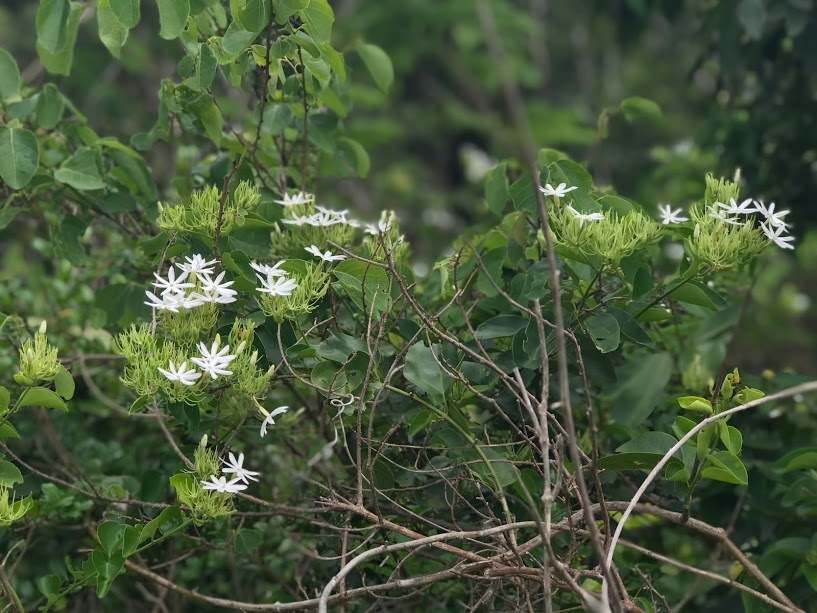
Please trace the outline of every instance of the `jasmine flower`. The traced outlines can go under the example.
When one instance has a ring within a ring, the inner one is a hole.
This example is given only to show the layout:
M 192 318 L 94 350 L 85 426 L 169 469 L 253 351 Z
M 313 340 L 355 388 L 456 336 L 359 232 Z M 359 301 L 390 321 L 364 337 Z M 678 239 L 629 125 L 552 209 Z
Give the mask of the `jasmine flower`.
M 247 485 L 240 483 L 238 478 L 228 482 L 224 476 L 218 477 L 214 475 L 210 477 L 210 481 L 201 481 L 202 489 L 214 491 L 221 493 L 236 493 L 247 488 Z
M 548 196 L 563 197 L 569 192 L 576 189 L 578 188 L 574 186 L 567 188 L 565 183 L 561 183 L 555 188 L 548 183 L 547 182 L 545 187 L 539 187 L 539 189 L 544 195 Z
M 297 283 L 294 279 L 290 279 L 285 277 L 278 277 L 276 280 L 269 276 L 266 280 L 259 277 L 259 279 L 263 287 L 255 289 L 262 293 L 267 293 L 271 295 L 287 296 L 291 295 L 292 291 L 298 287 Z
M 569 205 L 565 208 L 568 210 L 579 220 L 581 227 L 585 221 L 599 221 L 604 219 L 603 213 L 598 213 L 582 214 Z
M 240 453 L 237 459 L 231 451 L 229 454 L 229 460 L 222 460 L 226 466 L 221 471 L 226 474 L 234 474 L 236 479 L 248 484 L 249 480 L 258 481 L 257 477 L 261 473 L 247 470 L 248 469 L 243 468 L 244 454 Z
M 781 219 L 791 211 L 788 210 L 775 213 L 774 211 L 775 207 L 775 203 L 771 203 L 767 208 L 762 201 L 756 201 L 757 211 L 761 213 L 765 217 L 767 222 L 772 226 L 786 228 L 789 225 Z
M 317 246 L 311 245 L 310 247 L 306 247 L 305 250 L 311 254 L 316 256 L 327 262 L 338 261 L 344 260 L 347 257 L 344 255 L 333 255 L 331 251 L 322 252 Z
M 260 429 L 260 436 L 263 437 L 267 434 L 267 426 L 275 424 L 274 418 L 288 411 L 288 406 L 281 406 L 266 415 L 266 417 L 263 422 Z
M 159 368 L 158 369 L 165 377 L 172 381 L 177 381 L 187 386 L 191 386 L 195 384 L 197 379 L 201 377 L 200 373 L 195 372 L 192 368 L 188 370 L 186 360 L 177 369 L 172 359 L 169 363 L 169 371 Z
M 289 207 L 290 206 L 308 204 L 314 200 L 314 195 L 300 191 L 290 196 L 288 193 L 284 193 L 282 200 L 273 200 L 278 204 Z
M 191 257 L 187 256 L 185 257 L 186 263 L 177 264 L 179 269 L 186 273 L 193 274 L 200 274 L 204 273 L 211 274 L 215 271 L 212 267 L 216 264 L 217 260 L 213 260 L 208 262 L 199 254 L 196 254 Z
M 661 218 L 664 225 L 680 223 L 689 220 L 689 218 L 679 216 L 683 213 L 683 209 L 679 208 L 673 211 L 671 205 L 667 204 L 659 204 L 658 207 Z
M 285 260 L 281 260 L 273 266 L 252 262 L 250 266 L 259 273 L 263 274 L 263 275 L 275 277 L 286 276 L 287 272 L 279 268 L 285 263 Z M 258 275 L 260 279 L 260 275 Z
M 162 289 L 161 294 L 164 295 L 170 293 L 174 294 L 183 293 L 185 289 L 195 287 L 192 283 L 184 282 L 189 273 L 184 272 L 176 279 L 174 268 L 170 268 L 168 271 L 168 277 L 166 280 L 154 272 L 154 277 L 158 280 L 152 285 L 158 289 Z
M 224 355 L 229 351 L 230 347 L 228 344 L 219 351 L 219 341 L 218 336 L 209 350 L 203 342 L 198 343 L 198 347 L 202 357 L 198 358 L 191 358 L 191 361 L 208 374 L 214 379 L 221 375 L 233 375 L 232 371 L 226 370 L 226 366 L 237 356 L 233 355 Z
M 766 236 L 770 240 L 779 247 L 783 249 L 794 249 L 794 245 L 788 244 L 793 241 L 795 237 L 789 236 L 781 236 L 786 230 L 785 225 L 778 226 L 773 230 L 770 226 L 771 222 L 770 220 L 764 223 L 761 223 L 761 229 Z

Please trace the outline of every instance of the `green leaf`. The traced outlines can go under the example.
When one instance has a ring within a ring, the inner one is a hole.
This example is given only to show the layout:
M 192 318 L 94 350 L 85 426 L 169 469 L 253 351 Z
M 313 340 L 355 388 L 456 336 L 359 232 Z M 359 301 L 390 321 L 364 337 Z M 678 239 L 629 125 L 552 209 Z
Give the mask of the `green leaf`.
M 19 469 L 15 465 L 8 461 L 0 459 L 0 486 L 5 487 L 11 487 L 16 483 L 23 483 L 23 477 Z
M 71 6 L 68 0 L 40 0 L 39 6 L 36 17 L 37 45 L 50 53 L 57 54 L 64 48 L 68 40 L 68 23 Z
M 692 411 L 705 413 L 709 415 L 713 415 L 713 409 L 709 400 L 701 397 L 693 396 L 684 396 L 677 399 L 679 406 L 684 409 Z
M 725 421 L 718 421 L 718 427 L 719 437 L 729 452 L 735 455 L 739 454 L 742 448 L 742 443 L 743 441 L 741 432 L 736 428 L 727 425 Z
M 585 168 L 578 164 L 570 160 L 559 160 L 552 163 L 548 168 L 548 183 L 555 187 L 564 182 L 568 187 L 573 186 L 577 187 L 578 191 L 586 193 L 590 191 L 592 186 L 592 178 Z M 574 197 L 575 192 L 571 192 L 571 198 Z
M 153 519 L 143 526 L 140 537 L 140 543 L 144 542 L 153 538 L 157 531 L 163 534 L 167 533 L 181 524 L 183 520 L 179 507 L 177 505 L 173 505 L 164 509 Z
M 142 395 L 137 398 L 133 403 L 129 409 L 127 414 L 132 414 L 139 410 L 151 401 L 153 397 L 146 395 Z
M 726 301 L 716 292 L 702 283 L 695 281 L 688 281 L 676 289 L 668 288 L 670 298 L 680 301 L 705 307 L 716 310 L 726 307 Z
M 0 387 L 0 413 L 4 409 L 8 408 L 10 404 L 10 394 L 7 388 L 3 387 Z M 5 322 L 5 319 L 7 319 L 7 316 L 0 314 L 0 322 Z M 2 328 L 2 323 L 0 323 L 0 328 Z
M 124 27 L 129 29 L 135 27 L 138 23 L 140 19 L 140 0 L 108 0 L 112 12 L 115 17 Z
M 0 230 L 4 229 L 7 226 L 11 223 L 16 216 L 24 211 L 24 209 L 20 207 L 7 207 L 0 210 Z
M 310 4 L 310 0 L 273 0 L 273 5 L 276 18 L 279 23 L 284 23 L 289 17 L 304 9 Z
M 156 0 L 158 5 L 160 21 L 160 37 L 170 40 L 178 37 L 185 29 L 190 12 L 190 5 L 189 0 Z
M 109 556 L 119 547 L 126 527 L 127 525 L 114 521 L 104 521 L 97 526 L 97 535 L 103 550 Z
M 614 402 L 613 415 L 617 421 L 626 426 L 634 426 L 642 423 L 653 411 L 657 403 L 665 394 L 665 388 L 670 379 L 672 368 L 672 358 L 667 352 L 640 355 L 627 364 L 619 374 L 620 383 L 612 391 L 611 395 Z
M 394 72 L 391 60 L 387 54 L 379 47 L 375 45 L 366 43 L 359 43 L 355 48 L 379 89 L 385 93 L 387 92 L 394 78 Z
M 791 452 L 785 455 L 776 462 L 774 466 L 786 473 L 801 470 L 817 469 L 817 447 L 806 447 Z
M 118 59 L 120 56 L 120 52 L 128 37 L 129 30 L 116 17 L 110 6 L 110 0 L 98 0 L 97 11 L 97 17 L 99 36 L 101 41 L 113 56 Z
M 42 595 L 49 599 L 49 603 L 59 592 L 62 584 L 62 580 L 60 576 L 51 574 L 53 575 L 47 575 L 42 577 L 37 580 L 37 587 Z
M 127 557 L 133 553 L 138 547 L 143 529 L 142 525 L 136 526 L 127 525 L 125 528 L 122 538 L 122 553 L 124 557 Z
M 39 162 L 39 149 L 37 140 L 33 133 L 23 128 L 10 128 L 6 126 L 0 126 L 0 178 L 10 187 L 15 190 L 21 189 L 27 185 L 35 173 Z
M 300 11 L 301 18 L 306 25 L 307 30 L 314 40 L 318 43 L 329 42 L 331 35 L 331 30 L 334 19 L 334 14 L 332 9 L 326 0 L 311 0 L 308 6 Z
M 438 363 L 438 358 L 440 350 L 439 344 L 429 347 L 418 341 L 407 352 L 405 359 L 404 375 L 406 379 L 431 396 L 440 399 L 444 398 L 447 390 L 452 382 Z
M 613 307 L 606 307 L 605 312 L 613 316 L 617 321 L 622 335 L 629 340 L 635 343 L 651 348 L 655 347 L 655 343 L 633 316 L 621 309 Z
M 89 147 L 81 147 L 76 153 L 66 160 L 54 174 L 54 178 L 61 183 L 69 185 L 80 191 L 89 191 L 103 189 L 106 185 L 100 177 L 98 165 L 98 153 L 96 149 Z
M 615 452 L 624 453 L 630 453 L 634 452 L 645 453 L 657 453 L 663 455 L 671 449 L 678 441 L 670 434 L 658 431 L 649 431 L 641 434 L 617 448 Z
M 322 358 L 340 363 L 344 363 L 353 353 L 366 351 L 366 345 L 364 341 L 356 337 L 339 332 L 333 332 L 327 339 L 319 344 L 316 349 L 317 355 Z
M 620 328 L 617 318 L 608 313 L 599 313 L 588 318 L 584 323 L 585 327 L 597 348 L 603 353 L 607 353 L 616 350 L 620 343 Z
M 518 211 L 526 211 L 532 213 L 536 211 L 537 207 L 536 195 L 530 177 L 525 173 L 509 187 L 509 194 L 515 209 Z
M 244 4 L 240 7 L 238 11 L 233 13 L 233 17 L 238 24 L 246 30 L 257 33 L 266 27 L 269 20 L 269 11 L 268 2 L 264 0 L 245 0 Z
M 216 75 L 217 61 L 210 45 L 202 42 L 199 46 L 199 51 L 195 61 L 195 69 L 194 76 L 190 81 L 192 86 L 197 89 L 206 89 L 210 87 Z
M 222 40 L 222 47 L 225 52 L 233 54 L 239 54 L 249 47 L 252 42 L 256 39 L 258 33 L 246 30 L 237 22 L 233 22 L 228 27 Z
M 389 285 L 389 277 L 383 269 L 358 260 L 347 260 L 342 262 L 334 268 L 333 272 L 348 295 L 362 311 L 368 314 L 371 310 L 373 305 L 376 312 L 388 312 L 391 307 L 391 300 L 388 293 Z
M 59 370 L 54 380 L 56 393 L 64 399 L 69 400 L 73 397 L 75 390 L 75 383 L 69 371 L 63 366 L 59 364 Z
M 70 2 L 68 15 L 64 26 L 62 26 L 62 16 L 58 25 L 56 14 L 62 11 L 62 5 L 66 4 L 65 0 L 44 0 L 40 5 L 37 22 L 38 26 L 37 52 L 44 69 L 53 74 L 66 75 L 70 73 L 73 57 L 74 46 L 81 17 L 86 5 L 77 2 Z M 44 30 L 41 34 L 40 18 L 44 5 L 51 5 L 43 22 Z M 58 48 L 52 50 L 45 45 L 51 46 L 55 44 L 60 44 Z
M 719 451 L 707 456 L 707 460 L 712 464 L 704 469 L 701 474 L 705 478 L 741 485 L 748 485 L 748 475 L 745 467 L 737 456 L 727 451 Z
M 364 147 L 357 141 L 348 137 L 343 136 L 338 138 L 338 153 L 345 154 L 349 159 L 351 165 L 358 177 L 364 178 L 368 175 L 370 168 L 370 158 Z
M 91 552 L 91 562 L 97 573 L 96 593 L 98 598 L 103 598 L 108 592 L 113 582 L 121 571 L 124 565 L 125 559 L 120 552 L 115 552 L 108 557 L 102 550 L 95 550 Z
M 506 164 L 502 163 L 490 170 L 485 180 L 485 197 L 489 210 L 497 215 L 501 215 L 505 208 L 510 197 L 509 190 L 509 185 L 506 172 Z
M 43 87 L 38 97 L 35 114 L 37 123 L 42 129 L 50 130 L 56 127 L 59 123 L 62 117 L 64 110 L 64 101 L 62 96 L 53 84 L 49 83 Z
M 659 105 L 653 101 L 642 97 L 634 96 L 625 99 L 621 101 L 619 108 L 626 120 L 630 122 L 642 119 L 653 121 L 657 121 L 663 119 L 663 114 Z
M 7 421 L 0 426 L 0 439 L 6 439 L 8 438 L 19 439 L 20 437 L 19 433 L 15 429 L 12 424 Z
M 478 326 L 475 332 L 475 337 L 480 340 L 486 340 L 505 337 L 512 336 L 527 325 L 528 320 L 518 315 L 498 315 L 484 322 Z
M 42 387 L 32 387 L 23 392 L 15 408 L 15 409 L 30 406 L 68 410 L 67 406 L 61 398 L 56 393 L 49 389 Z
M 656 466 L 664 455 L 659 453 L 637 452 L 631 453 L 618 453 L 608 456 L 600 458 L 596 463 L 596 467 L 600 469 L 616 471 L 621 470 L 648 470 Z
M 4 49 L 0 49 L 0 100 L 9 100 L 19 96 L 21 81 L 21 76 L 16 62 L 12 56 Z

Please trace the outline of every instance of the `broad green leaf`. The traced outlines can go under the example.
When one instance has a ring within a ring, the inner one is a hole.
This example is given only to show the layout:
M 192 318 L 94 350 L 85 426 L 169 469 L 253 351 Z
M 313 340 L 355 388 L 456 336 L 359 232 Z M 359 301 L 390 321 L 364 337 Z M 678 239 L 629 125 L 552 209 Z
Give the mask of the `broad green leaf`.
M 366 43 L 358 43 L 356 50 L 363 61 L 376 84 L 381 91 L 387 92 L 394 78 L 394 72 L 391 60 L 387 54 L 379 47 L 375 45 Z
M 196 482 L 195 476 L 187 473 L 180 473 L 172 476 L 169 480 L 171 486 L 176 492 L 177 498 L 180 503 L 191 507 L 191 495 L 196 489 L 201 487 Z
M 133 553 L 138 547 L 143 529 L 142 525 L 136 526 L 127 525 L 125 528 L 122 538 L 122 553 L 124 557 L 127 557 Z
M 23 477 L 19 469 L 15 465 L 8 461 L 0 459 L 0 486 L 5 487 L 10 487 L 17 483 L 23 483 Z
M 257 33 L 264 29 L 267 25 L 269 20 L 269 9 L 268 2 L 264 0 L 244 0 L 243 6 L 240 7 L 238 11 L 233 13 L 233 17 L 238 24 L 246 30 Z
M 719 437 L 729 452 L 735 455 L 739 454 L 742 448 L 742 443 L 743 441 L 741 432 L 737 428 L 727 425 L 725 421 L 718 421 L 718 429 Z
M 37 580 L 37 586 L 41 594 L 50 600 L 52 596 L 56 596 L 60 591 L 62 580 L 60 576 L 51 574 L 44 576 Z
M 10 438 L 17 439 L 21 438 L 19 434 L 13 426 L 12 424 L 7 421 L 0 426 L 0 439 L 5 439 Z M 2 411 L 0 411 L 0 415 L 2 415 Z
M 119 548 L 126 526 L 127 525 L 114 521 L 104 521 L 97 526 L 97 535 L 103 550 L 109 557 L 115 550 Z
M 786 473 L 801 470 L 817 469 L 817 447 L 806 447 L 790 452 L 782 457 L 775 463 L 775 467 L 782 470 Z
M 648 470 L 656 466 L 664 455 L 659 453 L 639 452 L 633 452 L 631 453 L 618 453 L 608 456 L 600 458 L 596 463 L 596 467 L 600 469 L 616 471 L 621 470 Z
M 368 175 L 370 168 L 370 158 L 365 148 L 357 141 L 348 137 L 343 136 L 338 138 L 338 153 L 345 155 L 358 177 L 364 178 Z
M 642 119 L 654 121 L 663 119 L 663 114 L 658 104 L 651 100 L 642 97 L 634 96 L 625 99 L 619 104 L 619 108 L 626 120 L 631 122 Z
M 97 572 L 96 593 L 98 598 L 103 598 L 108 592 L 113 582 L 121 571 L 124 565 L 125 559 L 119 551 L 113 552 L 109 557 L 102 550 L 94 550 L 91 554 L 91 562 L 94 568 Z
M 65 258 L 72 264 L 76 266 L 80 266 L 84 264 L 86 256 L 85 250 L 81 240 L 87 229 L 87 223 L 78 217 L 66 215 L 59 220 L 58 225 L 51 228 L 51 238 L 54 248 L 55 256 Z
M 12 56 L 4 49 L 0 49 L 0 100 L 9 100 L 19 96 L 21 81 L 21 76 L 16 62 Z
M 550 165 L 548 169 L 548 182 L 554 187 L 561 183 L 566 183 L 568 187 L 575 186 L 579 191 L 587 193 L 591 190 L 592 184 L 592 179 L 588 172 L 580 165 L 570 160 L 558 160 Z M 570 192 L 571 198 L 574 198 L 574 192 Z
M 222 47 L 225 52 L 232 54 L 239 54 L 249 47 L 256 38 L 258 33 L 244 29 L 238 22 L 233 22 L 228 27 L 222 40 Z
M 417 342 L 406 353 L 404 372 L 406 379 L 431 396 L 440 399 L 444 398 L 447 390 L 452 382 L 438 363 L 439 345 L 428 347 L 421 342 Z
M 38 29 L 37 52 L 43 66 L 51 74 L 66 75 L 70 73 L 73 57 L 74 46 L 81 17 L 87 5 L 77 2 L 68 2 L 69 10 L 64 27 L 58 24 L 55 11 L 62 12 L 62 5 L 66 4 L 65 0 L 44 0 L 40 5 L 40 11 L 38 11 Z M 43 39 L 40 34 L 39 18 L 44 5 L 51 5 L 48 14 L 43 22 L 45 30 Z M 55 44 L 60 44 L 56 49 L 48 48 Z M 45 46 L 42 41 L 44 40 L 49 47 Z
M 528 321 L 527 319 L 517 315 L 498 315 L 484 322 L 478 326 L 475 332 L 476 339 L 485 340 L 512 336 L 527 325 Z
M 344 371 L 340 365 L 332 361 L 324 360 L 316 363 L 311 373 L 311 383 L 320 389 L 338 393 L 348 394 L 350 391 Z
M 364 341 L 359 338 L 345 334 L 341 332 L 332 332 L 328 338 L 317 346 L 316 351 L 317 355 L 322 358 L 343 364 L 353 353 L 366 351 L 366 345 Z
M 140 543 L 144 542 L 153 538 L 158 530 L 161 534 L 165 534 L 182 523 L 183 519 L 179 508 L 176 504 L 164 509 L 153 519 L 143 526 L 140 537 Z
M 375 312 L 385 312 L 391 309 L 391 299 L 388 293 L 389 287 L 389 277 L 383 269 L 357 260 L 347 260 L 342 262 L 334 268 L 333 272 L 348 295 L 362 311 L 368 314 L 374 305 Z
M 739 485 L 748 485 L 748 475 L 745 467 L 737 456 L 727 451 L 719 451 L 707 456 L 707 460 L 711 463 L 701 473 L 703 477 L 711 479 Z
M 526 211 L 532 213 L 537 210 L 537 205 L 536 196 L 533 190 L 536 189 L 533 185 L 528 175 L 524 174 L 511 185 L 509 189 L 509 194 L 514 207 L 518 211 Z
M 55 390 L 59 396 L 66 400 L 70 400 L 73 396 L 75 391 L 75 383 L 69 371 L 63 366 L 59 364 L 59 371 L 54 380 L 55 386 Z
M 630 453 L 634 452 L 643 453 L 658 453 L 663 455 L 673 447 L 678 441 L 670 434 L 658 431 L 651 431 L 640 434 L 626 443 L 623 444 L 615 450 L 619 453 Z
M 621 335 L 631 341 L 651 348 L 655 346 L 654 342 L 633 316 L 621 309 L 613 307 L 606 307 L 605 312 L 613 316 L 617 321 L 620 329 Z
M 101 41 L 109 51 L 115 58 L 119 58 L 121 49 L 124 45 L 128 37 L 129 29 L 119 21 L 113 12 L 110 6 L 110 0 L 98 0 L 97 11 L 97 17 L 99 36 Z
M 10 128 L 6 126 L 0 126 L 0 178 L 10 187 L 15 190 L 21 189 L 27 185 L 35 173 L 39 162 L 39 149 L 37 140 L 33 133 L 23 128 Z
M 189 0 L 156 0 L 158 5 L 160 21 L 160 30 L 159 34 L 162 38 L 170 40 L 179 37 L 186 27 L 188 18 L 190 14 L 190 5 Z
M 37 124 L 42 128 L 46 130 L 50 130 L 56 127 L 59 123 L 62 117 L 64 109 L 64 101 L 62 96 L 53 84 L 49 83 L 43 87 L 38 97 L 35 113 Z
M 138 397 L 132 404 L 128 411 L 128 414 L 132 414 L 142 408 L 146 405 L 152 400 L 151 396 L 144 395 Z
M 692 411 L 705 413 L 710 415 L 713 414 L 713 409 L 709 400 L 701 397 L 693 396 L 684 396 L 677 399 L 679 406 L 684 409 Z
M 10 393 L 6 387 L 0 387 L 0 413 L 4 409 L 8 408 L 10 404 Z M 0 313 L 0 328 L 2 328 L 2 322 L 3 324 L 8 317 Z
M 409 424 L 408 435 L 409 439 L 412 440 L 421 432 L 427 429 L 429 425 L 439 418 L 436 414 L 428 410 L 422 410 L 412 418 Z
M 471 473 L 492 489 L 496 489 L 495 474 L 500 487 L 504 488 L 516 482 L 520 475 L 516 466 L 505 458 L 494 447 L 480 446 L 483 455 L 488 459 L 488 463 L 493 470 L 493 474 L 480 455 L 475 449 L 468 449 L 463 452 L 462 457 L 464 461 L 468 462 L 468 467 Z
M 308 32 L 317 43 L 329 42 L 331 35 L 331 30 L 334 19 L 334 13 L 327 0 L 310 0 L 309 5 L 300 11 L 301 18 L 306 25 Z
M 584 323 L 586 330 L 596 346 L 603 353 L 607 353 L 616 350 L 620 343 L 620 328 L 616 317 L 607 313 L 599 313 L 588 318 Z
M 68 410 L 67 406 L 61 398 L 52 390 L 42 387 L 32 387 L 25 390 L 18 401 L 16 409 L 30 406 Z
M 505 208 L 509 199 L 509 186 L 506 171 L 506 164 L 502 163 L 490 170 L 485 180 L 485 197 L 489 210 L 497 215 L 501 215 Z
M 679 301 L 706 307 L 715 310 L 726 307 L 726 301 L 715 291 L 703 284 L 697 281 L 689 281 L 673 289 L 668 287 L 669 297 Z
M 140 19 L 140 0 L 108 0 L 112 12 L 115 17 L 124 27 L 129 29 L 135 27 L 138 23 Z
M 284 23 L 288 18 L 309 6 L 311 0 L 273 0 L 273 5 L 276 18 L 279 23 Z
M 68 0 L 40 0 L 39 6 L 36 17 L 37 45 L 50 53 L 57 54 L 66 46 L 68 39 L 68 21 L 71 8 Z
M 194 71 L 194 75 L 190 82 L 193 87 L 197 89 L 206 89 L 210 87 L 215 77 L 217 66 L 216 58 L 209 44 L 202 42 L 199 46 L 199 51 L 195 60 Z
M 651 414 L 659 400 L 665 396 L 665 390 L 670 378 L 672 370 L 672 358 L 667 352 L 637 355 L 619 373 L 619 383 L 611 392 L 611 396 L 614 402 L 613 415 L 617 421 L 627 426 L 634 426 L 640 424 Z
M 100 176 L 98 166 L 98 150 L 88 147 L 81 147 L 76 153 L 66 160 L 54 174 L 54 178 L 61 183 L 69 185 L 80 191 L 89 191 L 103 189 L 105 185 Z

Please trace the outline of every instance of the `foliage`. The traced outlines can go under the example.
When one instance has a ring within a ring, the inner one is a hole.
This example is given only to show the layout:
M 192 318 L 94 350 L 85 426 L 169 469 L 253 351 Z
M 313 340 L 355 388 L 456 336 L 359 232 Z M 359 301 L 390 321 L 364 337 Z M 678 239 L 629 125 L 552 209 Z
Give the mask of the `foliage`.
M 397 597 L 404 608 L 517 610 L 583 607 L 652 611 L 691 601 L 700 608 L 801 609 L 813 603 L 817 570 L 811 525 L 817 512 L 814 403 L 802 395 L 817 388 L 793 375 L 735 369 L 741 321 L 770 250 L 791 248 L 783 213 L 750 198 L 740 203 L 741 181 L 699 177 L 689 210 L 660 215 L 621 194 L 567 154 L 551 147 L 484 165 L 485 224 L 464 231 L 428 274 L 418 274 L 399 217 L 386 209 L 372 224 L 325 205 L 322 177 L 366 178 L 372 162 L 353 125 L 363 80 L 384 97 L 394 85 L 394 67 L 383 48 L 361 39 L 345 48 L 333 44 L 334 10 L 326 0 L 158 0 L 152 36 L 177 42 L 176 75 L 162 79 L 154 124 L 128 141 L 98 135 L 61 86 L 24 81 L 13 55 L 0 51 L 0 128 L 1 228 L 35 237 L 9 245 L 6 267 L 17 266 L 1 299 L 0 332 L 8 343 L 0 392 L 0 522 L 2 599 L 12 610 L 109 609 L 155 600 L 163 607 L 245 608 L 282 602 L 305 609 L 338 604 L 360 611 Z M 36 15 L 36 52 L 49 75 L 72 75 L 77 37 L 85 16 L 95 15 L 98 39 L 118 59 L 147 11 L 137 0 L 41 0 Z M 546 144 L 604 139 L 618 118 L 638 126 L 662 118 L 660 105 L 635 95 L 603 108 L 594 132 L 571 123 L 569 134 Z M 512 86 L 521 67 L 484 56 L 487 93 Z M 173 180 L 160 188 L 148 154 L 161 146 L 171 151 Z M 490 29 L 463 22 L 459 42 L 491 39 Z M 510 27 L 526 27 L 511 10 Z M 462 18 L 459 2 L 444 10 Z

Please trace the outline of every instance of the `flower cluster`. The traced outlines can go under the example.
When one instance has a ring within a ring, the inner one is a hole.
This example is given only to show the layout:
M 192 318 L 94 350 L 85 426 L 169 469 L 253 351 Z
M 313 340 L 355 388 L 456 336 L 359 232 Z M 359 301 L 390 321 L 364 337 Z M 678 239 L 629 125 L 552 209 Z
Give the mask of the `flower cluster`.
M 180 272 L 178 276 L 174 269 L 170 267 L 166 279 L 154 272 L 155 281 L 152 285 L 161 292 L 157 295 L 149 291 L 145 292 L 150 301 L 144 303 L 160 311 L 164 310 L 176 313 L 183 309 L 192 309 L 208 303 L 219 304 L 228 304 L 236 301 L 236 291 L 229 288 L 234 281 L 224 281 L 225 271 L 223 271 L 213 278 L 215 260 L 207 261 L 199 253 L 186 258 L 184 263 L 176 265 Z
M 258 481 L 259 472 L 251 471 L 243 467 L 244 457 L 244 453 L 239 453 L 238 458 L 231 452 L 228 454 L 229 460 L 223 460 L 225 467 L 222 468 L 222 476 L 211 475 L 209 480 L 201 481 L 202 489 L 231 494 L 247 489 L 250 481 Z M 232 479 L 228 481 L 225 475 L 233 475 Z
M 736 215 L 748 215 L 759 213 L 763 218 L 760 224 L 761 231 L 769 240 L 782 249 L 793 249 L 794 247 L 791 243 L 795 237 L 785 235 L 789 226 L 783 219 L 790 211 L 776 211 L 774 202 L 767 206 L 761 201 L 751 199 L 747 199 L 737 205 L 735 198 L 729 198 L 729 204 L 718 202 L 708 208 L 710 217 L 732 225 L 741 226 L 748 223 Z
M 197 344 L 201 357 L 193 357 L 189 360 L 197 366 L 206 374 L 210 375 L 211 379 L 215 380 L 221 375 L 233 375 L 232 371 L 226 369 L 230 362 L 236 358 L 236 354 L 228 355 L 231 346 L 227 345 L 220 349 L 220 336 L 217 335 L 215 340 L 209 349 L 204 342 Z M 187 361 L 182 362 L 180 366 L 176 367 L 173 360 L 169 360 L 169 371 L 162 368 L 157 368 L 169 381 L 175 381 L 187 386 L 193 386 L 202 375 L 191 368 L 187 369 Z M 244 343 L 237 348 L 237 353 L 242 353 Z

